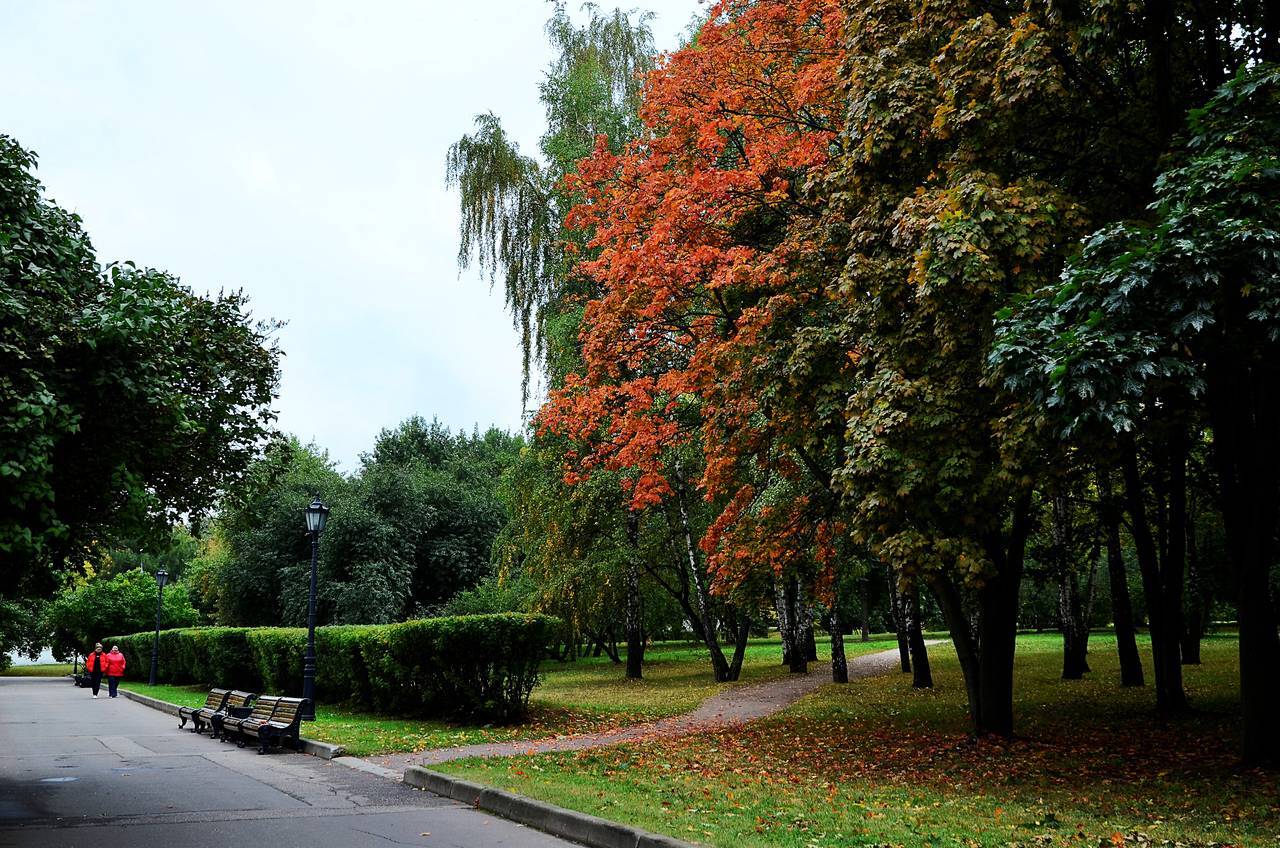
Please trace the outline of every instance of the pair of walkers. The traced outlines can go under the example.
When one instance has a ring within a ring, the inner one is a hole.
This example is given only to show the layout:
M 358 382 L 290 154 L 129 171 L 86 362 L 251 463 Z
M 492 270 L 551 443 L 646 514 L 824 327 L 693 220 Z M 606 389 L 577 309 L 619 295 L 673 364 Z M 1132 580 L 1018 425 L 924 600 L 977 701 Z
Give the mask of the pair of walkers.
M 87 655 L 85 662 L 85 671 L 89 674 L 93 698 L 98 698 L 101 679 L 105 675 L 108 681 L 109 697 L 116 698 L 118 684 L 124 673 L 126 665 L 125 656 L 119 651 L 118 646 L 113 646 L 110 652 L 104 652 L 102 643 L 96 643 L 94 651 Z

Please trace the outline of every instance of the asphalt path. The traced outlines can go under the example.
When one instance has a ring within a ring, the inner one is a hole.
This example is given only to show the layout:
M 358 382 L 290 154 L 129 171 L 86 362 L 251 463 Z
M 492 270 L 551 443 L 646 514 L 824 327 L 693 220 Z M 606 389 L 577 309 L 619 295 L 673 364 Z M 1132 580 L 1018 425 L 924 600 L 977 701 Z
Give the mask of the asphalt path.
M 94 698 L 65 679 L 0 677 L 0 847 L 65 848 L 111 845 L 133 848 L 226 848 L 230 846 L 286 848 L 347 848 L 351 846 L 413 846 L 463 848 L 498 846 L 549 848 L 570 843 L 394 781 L 290 751 L 262 755 L 177 729 L 175 718 L 123 698 Z

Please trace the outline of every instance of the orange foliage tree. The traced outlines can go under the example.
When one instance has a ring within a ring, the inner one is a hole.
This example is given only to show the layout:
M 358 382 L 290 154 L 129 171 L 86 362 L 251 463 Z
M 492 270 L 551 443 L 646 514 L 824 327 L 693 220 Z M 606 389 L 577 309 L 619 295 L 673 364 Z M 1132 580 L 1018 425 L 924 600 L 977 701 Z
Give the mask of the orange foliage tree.
M 569 225 L 596 234 L 577 269 L 595 281 L 601 294 L 587 304 L 582 337 L 586 371 L 555 392 L 539 415 L 540 426 L 570 435 L 581 448 L 569 478 L 601 468 L 625 472 L 633 509 L 656 507 L 695 482 L 719 514 L 700 544 L 720 589 L 728 591 L 749 581 L 758 565 L 776 573 L 812 564 L 814 548 L 830 554 L 837 500 L 830 494 L 830 472 L 810 467 L 780 440 L 774 416 L 766 413 L 759 372 L 776 316 L 805 306 L 796 280 L 822 261 L 809 234 L 819 213 L 811 192 L 812 178 L 828 165 L 840 128 L 836 84 L 843 19 L 837 3 L 825 0 L 765 3 L 725 0 L 715 5 L 695 44 L 671 55 L 647 80 L 641 116 L 650 134 L 617 155 L 602 143 L 570 180 L 583 200 L 570 212 Z

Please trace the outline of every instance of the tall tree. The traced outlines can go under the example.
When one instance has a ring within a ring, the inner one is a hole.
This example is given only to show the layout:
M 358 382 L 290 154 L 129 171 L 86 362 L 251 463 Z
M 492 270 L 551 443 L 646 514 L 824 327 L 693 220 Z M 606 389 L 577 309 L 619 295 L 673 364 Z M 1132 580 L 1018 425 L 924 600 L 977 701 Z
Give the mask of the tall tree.
M 1280 71 L 1275 64 L 1242 68 L 1204 107 L 1190 112 L 1187 143 L 1176 164 L 1154 182 L 1156 198 L 1144 222 L 1111 224 L 1092 235 L 1060 281 L 1041 290 L 1006 321 L 995 358 L 1007 371 L 1010 383 L 1053 412 L 1065 436 L 1112 431 L 1123 446 L 1133 445 L 1132 433 L 1147 434 L 1157 461 L 1166 466 L 1170 515 L 1163 545 L 1175 564 L 1186 540 L 1187 517 L 1185 475 L 1189 437 L 1184 425 L 1167 426 L 1170 410 L 1205 415 L 1210 423 L 1221 510 L 1237 583 L 1245 759 L 1280 764 L 1280 731 L 1273 719 L 1280 692 L 1280 639 L 1271 586 L 1280 500 L 1280 375 L 1274 367 L 1280 341 Z M 1170 632 L 1181 608 L 1181 570 L 1168 587 L 1162 628 Z M 1142 522 L 1133 526 L 1139 557 L 1156 560 L 1150 550 L 1159 546 Z M 1161 662 L 1173 676 L 1181 630 L 1165 633 L 1171 644 Z M 1132 482 L 1139 468 L 1132 447 L 1126 447 L 1125 472 Z
M 179 518 L 205 514 L 241 480 L 268 440 L 275 414 L 271 408 L 279 373 L 274 323 L 254 321 L 240 292 L 199 296 L 168 273 L 127 263 L 100 266 L 79 218 L 46 200 L 35 173 L 36 156 L 0 134 L 0 552 L 6 561 L 6 579 L 0 597 L 46 596 L 58 585 L 59 572 L 90 544 L 165 536 Z

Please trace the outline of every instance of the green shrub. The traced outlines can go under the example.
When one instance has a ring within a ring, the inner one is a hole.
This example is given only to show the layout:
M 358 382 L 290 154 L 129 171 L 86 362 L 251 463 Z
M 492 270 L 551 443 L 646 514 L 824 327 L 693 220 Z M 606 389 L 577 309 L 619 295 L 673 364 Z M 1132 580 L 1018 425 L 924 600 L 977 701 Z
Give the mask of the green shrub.
M 331 702 L 352 702 L 383 713 L 511 720 L 524 714 L 547 645 L 559 630 L 559 620 L 545 616 L 506 613 L 417 620 L 389 625 L 357 625 L 322 627 L 316 629 L 316 698 Z M 304 628 L 235 628 L 217 627 L 161 631 L 158 678 L 161 682 L 227 686 L 264 693 L 301 695 L 306 632 Z M 128 662 L 127 677 L 147 679 L 154 633 L 139 633 L 105 640 L 120 647 Z

